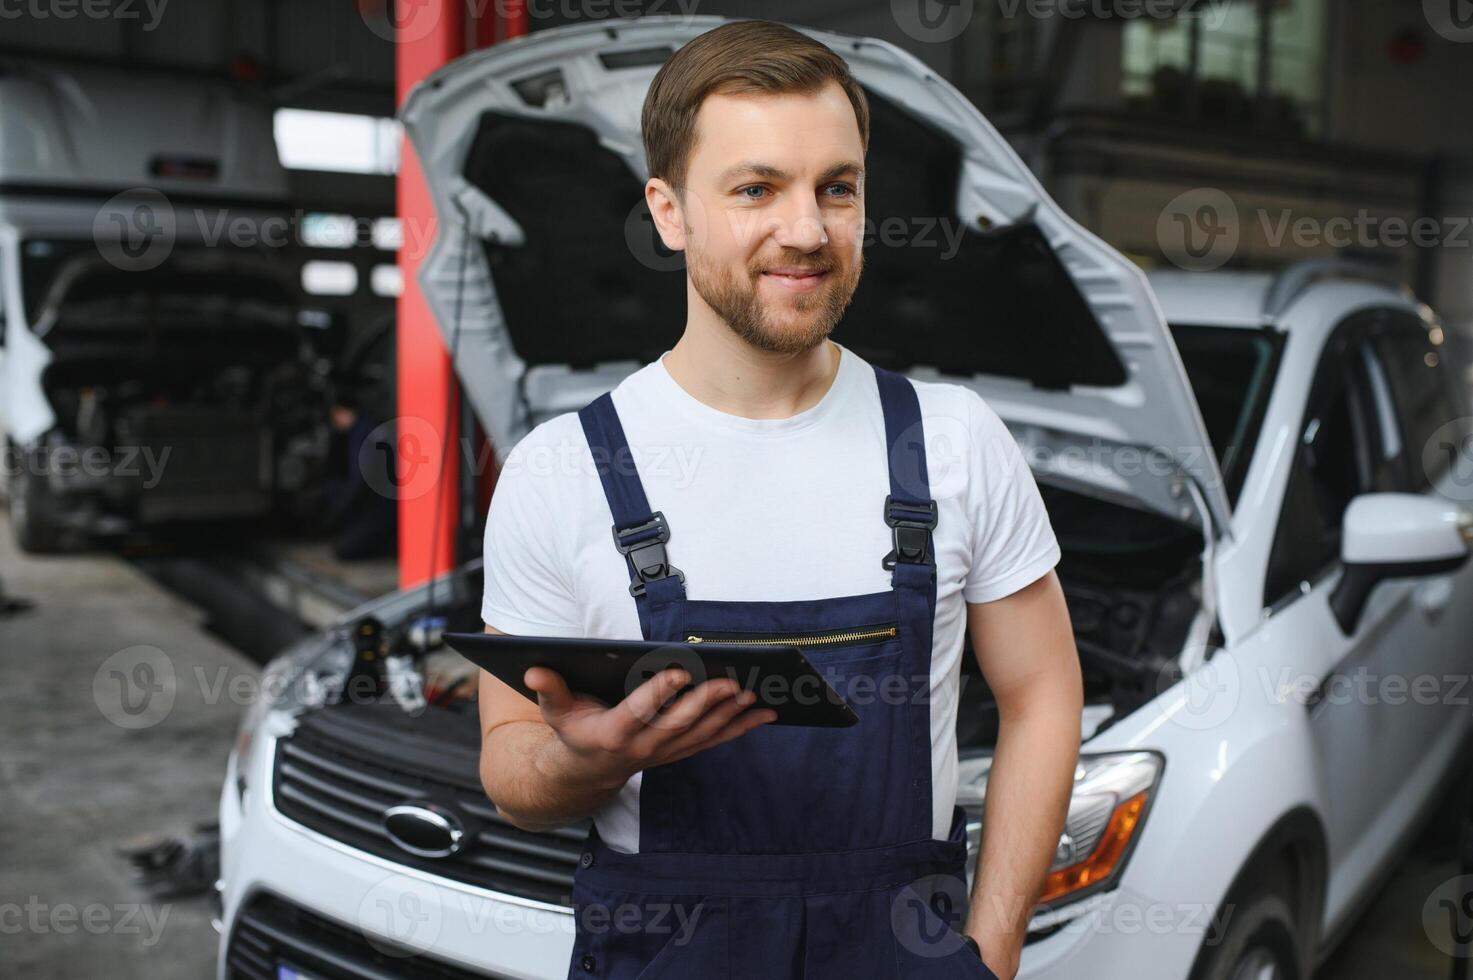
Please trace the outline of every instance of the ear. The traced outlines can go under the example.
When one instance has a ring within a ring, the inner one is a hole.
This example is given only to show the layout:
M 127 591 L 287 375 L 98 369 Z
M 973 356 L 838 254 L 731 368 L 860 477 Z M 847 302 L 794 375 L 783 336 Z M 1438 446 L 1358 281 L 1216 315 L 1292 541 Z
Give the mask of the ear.
M 672 251 L 684 251 L 686 244 L 686 231 L 687 225 L 679 197 L 671 185 L 661 178 L 650 178 L 645 187 L 646 202 L 662 241 L 666 248 Z

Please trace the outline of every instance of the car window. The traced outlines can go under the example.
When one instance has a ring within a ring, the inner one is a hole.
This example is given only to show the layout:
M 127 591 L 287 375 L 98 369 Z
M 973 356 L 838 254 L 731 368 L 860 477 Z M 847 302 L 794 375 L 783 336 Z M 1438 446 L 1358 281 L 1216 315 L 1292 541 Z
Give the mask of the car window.
M 1230 502 L 1235 505 L 1259 436 L 1282 345 L 1282 335 L 1276 331 L 1194 325 L 1172 325 L 1171 330 L 1219 464 Z
M 1367 417 L 1367 451 L 1369 459 L 1370 479 L 1365 491 L 1387 492 L 1408 490 L 1407 457 L 1400 418 L 1383 360 L 1373 343 L 1361 344 L 1358 350 L 1358 364 L 1353 368 L 1361 374 Z
M 1354 496 L 1375 489 L 1378 480 L 1390 479 L 1391 470 L 1378 463 L 1374 450 L 1374 401 L 1368 389 L 1367 374 L 1355 363 L 1361 346 L 1341 330 L 1328 346 L 1314 380 L 1269 563 L 1263 604 L 1270 606 L 1299 591 L 1301 582 L 1312 581 L 1338 560 L 1343 515 Z
M 1390 389 L 1396 403 L 1410 464 L 1411 483 L 1409 489 L 1425 491 L 1446 471 L 1449 454 L 1437 452 L 1424 455 L 1424 450 L 1440 427 L 1458 417 L 1447 371 L 1441 364 L 1440 345 L 1435 344 L 1421 321 L 1411 317 L 1399 317 L 1387 329 L 1379 332 L 1373 345 L 1385 368 Z

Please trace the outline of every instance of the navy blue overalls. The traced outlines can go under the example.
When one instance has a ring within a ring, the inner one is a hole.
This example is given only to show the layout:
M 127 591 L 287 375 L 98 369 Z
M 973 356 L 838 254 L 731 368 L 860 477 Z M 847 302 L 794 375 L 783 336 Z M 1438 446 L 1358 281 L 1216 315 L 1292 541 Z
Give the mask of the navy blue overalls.
M 839 729 L 765 725 L 729 742 L 642 773 L 639 853 L 613 850 L 592 831 L 573 882 L 576 935 L 569 978 L 714 980 L 992 978 L 992 974 L 957 934 L 964 903 L 965 817 L 955 805 L 948 840 L 933 838 L 929 682 L 937 583 L 932 534 L 938 509 L 931 498 L 916 389 L 903 376 L 876 368 L 889 452 L 890 496 L 875 501 L 875 517 L 892 527 L 894 550 L 874 557 L 892 571 L 892 589 L 815 601 L 688 601 L 683 576 L 665 553 L 671 530 L 647 500 L 611 397 L 605 394 L 579 413 L 613 518 L 615 546 L 626 556 L 643 636 L 655 641 L 783 640 L 794 642 L 857 713 L 858 724 Z

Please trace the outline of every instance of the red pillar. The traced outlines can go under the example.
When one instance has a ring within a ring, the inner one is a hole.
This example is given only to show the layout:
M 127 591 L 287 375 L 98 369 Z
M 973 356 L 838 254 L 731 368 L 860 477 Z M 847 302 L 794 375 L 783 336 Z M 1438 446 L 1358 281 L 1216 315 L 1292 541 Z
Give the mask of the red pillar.
M 466 455 L 459 450 L 459 389 L 444 341 L 418 285 L 417 274 L 422 257 L 403 247 L 398 259 L 405 287 L 397 303 L 397 362 L 398 418 L 396 455 L 399 463 L 398 534 L 399 585 L 405 589 L 451 568 L 455 561 L 455 527 L 458 516 L 460 467 Z M 528 25 L 524 0 L 392 0 L 395 6 L 396 101 L 400 105 L 415 84 L 446 63 L 467 52 L 469 35 L 478 47 L 527 33 Z M 429 242 L 435 234 L 433 206 L 418 163 L 407 140 L 403 145 L 397 183 L 397 212 L 405 227 L 405 243 Z M 495 470 L 489 466 L 478 475 L 477 512 L 484 512 Z M 488 458 L 479 451 L 470 457 L 477 460 Z
M 397 457 L 399 466 L 398 557 L 400 587 L 409 587 L 451 567 L 454 560 L 454 525 L 457 515 L 459 462 L 458 388 L 445 346 L 417 281 L 418 268 L 423 256 L 401 247 L 398 260 L 405 284 L 397 305 Z M 462 0 L 395 0 L 396 103 L 401 105 L 415 83 L 466 51 L 466 20 Z M 405 139 L 397 181 L 397 212 L 405 228 L 405 244 L 432 240 L 435 217 L 429 192 L 411 146 Z

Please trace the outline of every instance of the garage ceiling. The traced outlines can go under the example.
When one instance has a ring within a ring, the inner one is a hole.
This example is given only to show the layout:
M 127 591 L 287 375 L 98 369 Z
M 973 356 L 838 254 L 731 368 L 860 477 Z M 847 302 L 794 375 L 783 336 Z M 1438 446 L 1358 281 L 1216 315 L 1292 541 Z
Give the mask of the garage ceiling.
M 254 63 L 259 80 L 268 87 L 275 104 L 392 116 L 394 56 L 383 9 L 388 0 L 23 0 L 0 11 L 0 57 L 100 63 L 186 75 L 228 73 L 244 59 Z

